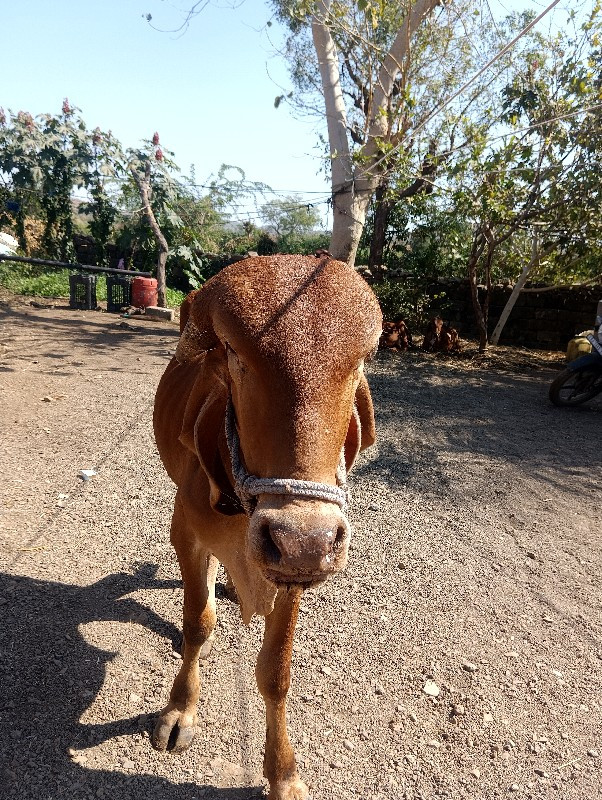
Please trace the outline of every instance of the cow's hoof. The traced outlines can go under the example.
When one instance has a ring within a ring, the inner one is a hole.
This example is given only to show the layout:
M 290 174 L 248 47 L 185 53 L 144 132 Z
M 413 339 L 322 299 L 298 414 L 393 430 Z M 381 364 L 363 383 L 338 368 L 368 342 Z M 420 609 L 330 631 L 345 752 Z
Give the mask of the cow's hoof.
M 310 800 L 309 790 L 307 786 L 297 775 L 287 780 L 277 781 L 270 784 L 270 790 L 268 796 L 268 800 Z
M 156 724 L 151 737 L 151 741 L 154 748 L 161 752 L 180 753 L 187 749 L 193 741 L 196 731 L 194 718 L 187 714 L 175 710 L 162 713 Z

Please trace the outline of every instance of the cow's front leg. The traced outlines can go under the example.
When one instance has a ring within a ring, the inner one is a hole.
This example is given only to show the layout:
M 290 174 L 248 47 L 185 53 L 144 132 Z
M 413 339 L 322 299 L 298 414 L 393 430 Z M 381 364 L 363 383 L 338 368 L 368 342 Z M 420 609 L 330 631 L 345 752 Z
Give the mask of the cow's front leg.
M 256 668 L 257 684 L 266 704 L 266 741 L 264 761 L 264 774 L 270 785 L 269 800 L 307 800 L 309 794 L 307 786 L 298 776 L 294 752 L 289 740 L 286 725 L 286 697 L 290 684 L 290 667 L 294 634 L 302 591 L 301 587 L 287 587 L 279 590 L 272 613 L 266 617 L 264 638 Z
M 215 582 L 219 561 L 199 544 L 194 534 L 186 526 L 182 511 L 177 502 L 172 523 L 171 539 L 177 554 L 184 583 L 183 636 L 182 665 L 174 681 L 168 705 L 161 712 L 153 732 L 152 741 L 155 748 L 162 751 L 180 752 L 188 748 L 194 737 L 197 720 L 197 707 L 200 686 L 199 659 L 202 649 L 213 631 L 216 621 Z

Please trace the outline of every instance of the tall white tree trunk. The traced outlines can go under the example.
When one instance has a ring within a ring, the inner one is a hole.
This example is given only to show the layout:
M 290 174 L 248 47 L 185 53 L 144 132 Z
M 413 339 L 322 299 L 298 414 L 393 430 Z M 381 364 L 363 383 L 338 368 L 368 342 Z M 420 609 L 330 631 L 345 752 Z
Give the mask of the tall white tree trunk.
M 490 344 L 494 346 L 498 345 L 501 334 L 505 325 L 528 278 L 531 273 L 539 263 L 539 245 L 537 232 L 533 229 L 531 256 L 529 262 L 526 263 L 506 303 L 490 339 Z
M 324 97 L 330 149 L 332 177 L 333 230 L 330 246 L 332 255 L 353 265 L 364 225 L 369 203 L 387 166 L 381 160 L 381 147 L 390 135 L 391 123 L 387 109 L 397 75 L 403 70 L 409 57 L 411 41 L 417 29 L 441 0 L 414 0 L 404 22 L 382 64 L 375 90 L 368 127 L 368 139 L 360 151 L 356 167 L 349 144 L 345 104 L 341 84 L 336 46 L 329 28 L 329 14 L 332 0 L 320 0 L 312 19 L 312 37 L 318 60 Z
M 333 189 L 333 228 L 330 245 L 330 253 L 336 258 L 353 266 L 365 223 L 368 206 L 371 198 L 376 190 L 378 183 L 363 192 L 355 191 L 352 185 L 346 192 L 338 192 Z
M 331 161 L 331 177 L 333 216 L 333 232 L 330 244 L 330 251 L 335 258 L 353 263 L 365 221 L 367 201 L 363 210 L 355 207 L 357 203 L 354 185 L 354 168 L 348 138 L 346 109 L 342 91 L 336 46 L 328 24 L 328 16 L 332 0 L 320 0 L 312 20 L 312 37 L 317 56 L 323 90 Z

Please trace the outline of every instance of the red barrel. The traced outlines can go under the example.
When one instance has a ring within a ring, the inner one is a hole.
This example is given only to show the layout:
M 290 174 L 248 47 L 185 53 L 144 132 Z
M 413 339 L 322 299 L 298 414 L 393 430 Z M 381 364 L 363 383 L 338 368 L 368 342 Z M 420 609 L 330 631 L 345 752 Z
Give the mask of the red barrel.
M 132 283 L 131 301 L 133 306 L 140 308 L 145 308 L 148 306 L 156 306 L 158 301 L 157 292 L 157 280 L 153 278 L 135 277 Z

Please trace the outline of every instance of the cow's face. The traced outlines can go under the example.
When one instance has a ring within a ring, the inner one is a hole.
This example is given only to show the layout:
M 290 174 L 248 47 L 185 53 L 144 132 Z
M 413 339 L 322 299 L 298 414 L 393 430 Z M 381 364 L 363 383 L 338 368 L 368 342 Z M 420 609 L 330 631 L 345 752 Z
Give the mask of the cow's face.
M 336 486 L 341 453 L 345 452 L 350 466 L 359 448 L 361 435 L 353 409 L 356 393 L 363 376 L 363 362 L 359 361 L 343 375 L 315 365 L 316 377 L 321 373 L 321 378 L 312 389 L 304 379 L 300 383 L 294 378 L 298 371 L 285 371 L 259 357 L 245 359 L 228 345 L 228 369 L 231 380 L 231 392 L 240 440 L 240 454 L 247 472 L 261 478 L 284 478 Z M 336 503 L 295 494 L 293 489 L 290 494 L 281 495 L 267 491 L 257 497 L 248 530 L 248 554 L 269 580 L 278 583 L 314 584 L 343 568 L 346 562 L 351 529 L 345 513 Z
M 365 357 L 375 349 L 381 329 L 379 306 L 361 279 L 341 265 L 344 281 L 337 267 L 325 267 L 301 288 L 298 279 L 282 284 L 270 280 L 270 293 L 261 292 L 262 281 L 254 281 L 252 299 L 247 284 L 233 292 L 216 314 L 215 329 L 225 349 L 230 388 L 240 442 L 241 457 L 247 472 L 260 478 L 289 479 L 337 486 L 337 471 L 343 454 L 349 469 L 362 445 L 362 427 L 372 443 L 374 425 L 369 394 L 363 372 Z M 312 585 L 345 566 L 350 536 L 350 525 L 341 506 L 323 499 L 291 494 L 281 495 L 267 491 L 256 498 L 256 505 L 250 519 L 247 544 L 249 556 L 272 582 Z M 244 314 L 240 294 L 244 290 L 244 307 L 250 303 L 252 312 Z M 358 392 L 369 397 L 357 403 Z

